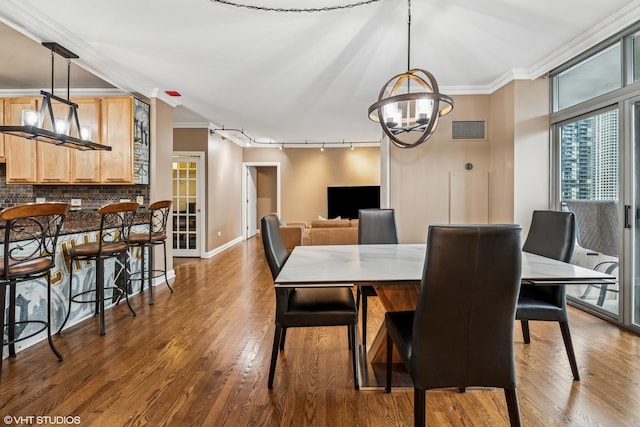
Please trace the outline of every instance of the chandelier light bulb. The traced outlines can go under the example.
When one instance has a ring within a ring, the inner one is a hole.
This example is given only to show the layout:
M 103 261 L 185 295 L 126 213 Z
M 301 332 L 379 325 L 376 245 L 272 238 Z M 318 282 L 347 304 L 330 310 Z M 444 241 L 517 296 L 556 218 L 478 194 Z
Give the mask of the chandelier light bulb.
M 86 127 L 81 127 L 80 131 L 80 135 L 81 139 L 86 140 L 91 140 L 92 134 L 92 132 L 90 128 Z
M 34 110 L 22 110 L 22 125 L 25 126 L 36 126 L 38 125 L 39 117 L 40 117 L 39 112 L 38 112 Z
M 56 134 L 57 133 L 67 135 L 69 130 L 67 121 L 62 119 L 56 119 L 54 125 Z

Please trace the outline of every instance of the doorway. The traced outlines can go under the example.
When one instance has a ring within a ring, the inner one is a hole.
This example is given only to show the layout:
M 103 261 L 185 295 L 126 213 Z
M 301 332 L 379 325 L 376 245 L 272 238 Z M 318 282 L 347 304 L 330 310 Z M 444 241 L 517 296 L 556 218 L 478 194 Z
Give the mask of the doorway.
M 260 217 L 270 213 L 277 213 L 280 217 L 281 203 L 281 195 L 280 164 L 276 162 L 247 162 L 243 163 L 242 188 L 244 204 L 242 221 L 243 237 L 245 240 L 254 236 L 258 233 Z
M 204 187 L 203 183 L 204 175 L 204 153 L 196 152 L 174 152 L 173 157 L 172 169 L 173 175 L 173 225 L 172 236 L 174 257 L 201 257 L 204 244 L 203 238 L 205 234 L 203 229 L 204 201 Z

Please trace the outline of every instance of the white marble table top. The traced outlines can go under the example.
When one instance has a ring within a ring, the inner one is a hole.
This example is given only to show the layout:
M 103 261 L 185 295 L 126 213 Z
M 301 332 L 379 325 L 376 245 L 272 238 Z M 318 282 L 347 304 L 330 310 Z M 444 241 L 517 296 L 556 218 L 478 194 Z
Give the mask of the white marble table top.
M 397 282 L 418 283 L 422 277 L 426 248 L 426 244 L 399 244 L 397 245 L 344 245 L 322 246 L 299 246 L 294 249 L 275 281 L 276 286 L 287 287 L 304 285 L 309 286 L 336 286 L 361 282 Z M 554 284 L 605 282 L 615 280 L 615 277 L 582 267 L 523 252 L 522 265 L 522 283 Z
M 611 275 L 583 267 L 522 251 L 522 270 L 521 277 L 523 282 L 543 284 L 574 284 L 597 283 L 615 283 L 616 277 Z

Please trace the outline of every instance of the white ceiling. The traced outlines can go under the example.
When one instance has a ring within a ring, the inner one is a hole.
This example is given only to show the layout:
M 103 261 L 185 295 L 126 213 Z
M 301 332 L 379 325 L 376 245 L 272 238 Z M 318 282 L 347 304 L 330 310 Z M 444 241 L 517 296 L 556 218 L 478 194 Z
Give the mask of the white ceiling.
M 160 98 L 173 105 L 179 105 L 174 116 L 175 125 L 201 124 L 243 129 L 254 138 L 281 141 L 371 141 L 380 139 L 380 127 L 367 118 L 367 108 L 375 101 L 382 86 L 390 77 L 407 69 L 407 0 L 381 0 L 354 8 L 312 13 L 280 13 L 239 8 L 207 0 L 110 0 L 106 1 L 40 0 L 1 0 L 0 20 L 29 38 L 11 37 L 12 30 L 0 25 L 0 89 L 37 89 L 50 87 L 50 54 L 38 42 L 54 40 L 80 56 L 74 63 L 101 78 L 97 79 L 81 69 L 72 70 L 72 88 L 116 89 Z M 412 1 L 411 66 L 432 71 L 445 95 L 490 93 L 515 78 L 535 78 L 640 19 L 640 0 L 446 0 L 416 0 Z M 235 0 L 246 4 L 274 7 L 318 7 L 350 4 L 358 0 Z M 66 87 L 66 62 L 59 60 L 65 79 L 55 87 Z M 178 90 L 183 97 L 170 99 L 163 91 Z

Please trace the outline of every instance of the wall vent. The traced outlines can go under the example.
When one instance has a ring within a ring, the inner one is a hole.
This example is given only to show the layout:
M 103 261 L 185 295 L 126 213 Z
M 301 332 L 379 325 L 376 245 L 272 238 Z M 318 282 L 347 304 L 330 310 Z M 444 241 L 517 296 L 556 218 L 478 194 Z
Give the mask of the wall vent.
M 486 121 L 452 121 L 452 139 L 475 139 L 484 140 L 486 137 Z

